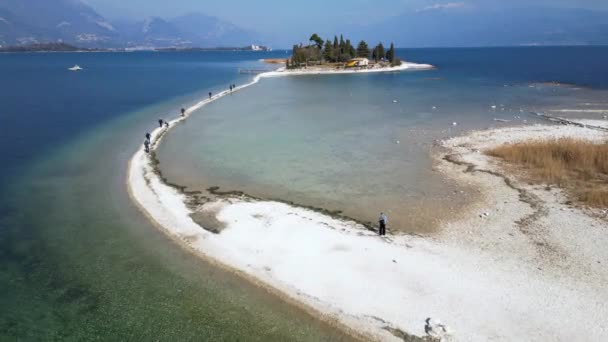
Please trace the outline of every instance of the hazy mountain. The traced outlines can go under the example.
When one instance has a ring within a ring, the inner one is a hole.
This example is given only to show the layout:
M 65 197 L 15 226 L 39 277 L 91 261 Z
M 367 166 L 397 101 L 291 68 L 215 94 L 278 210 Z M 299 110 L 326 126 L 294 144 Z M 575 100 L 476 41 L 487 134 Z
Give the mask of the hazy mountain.
M 79 0 L 0 0 L 0 45 L 12 45 L 34 43 L 56 42 L 60 41 L 84 47 L 112 47 L 135 46 L 162 47 L 191 47 L 242 46 L 254 43 L 260 43 L 253 33 L 217 18 L 198 13 L 189 14 L 169 20 L 154 17 L 141 21 L 127 21 L 123 20 L 112 23 L 101 16 L 91 7 Z
M 119 35 L 115 28 L 106 20 L 85 3 L 75 0 L 0 0 L 0 41 L 4 44 L 19 44 L 31 42 L 60 41 L 66 41 L 82 45 L 104 45 L 109 44 L 117 39 Z
M 439 8 L 406 13 L 377 24 L 353 28 L 352 36 L 363 37 L 373 42 L 381 40 L 393 40 L 397 46 L 408 47 L 443 46 L 496 46 L 519 45 L 570 45 L 593 44 L 608 44 L 608 12 L 578 9 L 533 8 L 493 11 L 464 7 L 462 8 Z
M 145 21 L 134 22 L 129 24 L 130 29 L 126 29 L 126 26 L 121 26 L 123 29 L 123 37 L 126 39 L 127 45 L 142 45 L 160 47 L 165 47 L 170 46 L 174 47 L 179 46 L 191 46 L 191 41 L 174 25 L 163 19 L 158 17 L 152 17 L 144 20 Z
M 234 47 L 245 46 L 254 43 L 259 43 L 254 34 L 231 23 L 223 21 L 219 18 L 199 13 L 192 13 L 168 20 L 157 17 L 149 18 L 141 22 L 118 22 L 114 25 L 119 29 L 129 45 L 174 46 L 216 47 L 227 46 Z
M 222 20 L 216 17 L 210 16 L 200 13 L 192 13 L 172 19 L 170 23 L 180 30 L 190 40 L 197 46 L 243 46 L 254 43 L 259 44 L 259 40 L 254 33 L 240 28 L 233 24 Z

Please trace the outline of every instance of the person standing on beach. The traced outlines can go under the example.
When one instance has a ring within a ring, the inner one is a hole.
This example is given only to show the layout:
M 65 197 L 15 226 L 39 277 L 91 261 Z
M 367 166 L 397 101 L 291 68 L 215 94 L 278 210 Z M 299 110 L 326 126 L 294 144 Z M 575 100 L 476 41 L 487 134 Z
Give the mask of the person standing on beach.
M 159 123 L 159 127 L 162 128 L 163 124 L 163 119 L 159 119 L 158 121 Z
M 184 117 L 185 117 L 185 112 L 187 111 L 183 108 L 181 108 L 181 116 Z
M 387 216 L 383 213 L 381 213 L 379 219 L 379 235 L 382 236 L 386 235 L 386 226 L 388 222 Z
M 146 140 L 150 141 L 151 139 L 151 134 L 148 132 L 145 134 Z
M 144 142 L 144 146 L 146 154 L 147 153 L 149 153 L 150 140 L 148 139 L 147 138 Z
M 209 92 L 209 99 L 213 98 L 212 97 L 212 92 Z

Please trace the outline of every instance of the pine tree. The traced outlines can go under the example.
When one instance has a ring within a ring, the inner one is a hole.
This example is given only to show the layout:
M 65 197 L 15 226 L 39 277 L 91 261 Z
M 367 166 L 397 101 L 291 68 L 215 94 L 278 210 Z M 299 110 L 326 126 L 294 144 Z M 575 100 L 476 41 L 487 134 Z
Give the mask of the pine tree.
M 334 56 L 334 51 L 332 43 L 331 44 L 330 40 L 327 40 L 325 43 L 323 54 L 323 56 L 326 62 L 333 62 L 335 57 Z
M 339 49 L 339 44 L 337 36 L 334 36 L 333 47 L 334 52 L 337 52 Z
M 358 57 L 365 58 L 369 58 L 370 53 L 369 48 L 366 42 L 362 40 L 358 45 L 357 49 L 356 50 L 356 56 Z
M 341 34 L 339 44 L 339 50 L 338 57 L 340 61 L 344 61 L 346 58 L 346 43 L 344 40 L 343 36 Z
M 309 41 L 314 42 L 319 49 L 322 49 L 323 45 L 323 41 L 315 32 L 314 35 L 313 33 L 309 39 Z

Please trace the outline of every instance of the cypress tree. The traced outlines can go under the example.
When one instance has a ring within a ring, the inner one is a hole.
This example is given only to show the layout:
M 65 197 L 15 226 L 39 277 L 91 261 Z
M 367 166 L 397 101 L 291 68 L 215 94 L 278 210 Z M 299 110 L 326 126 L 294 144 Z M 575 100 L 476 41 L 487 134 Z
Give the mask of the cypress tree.
M 373 50 L 372 55 L 372 59 L 376 61 L 377 62 L 385 57 L 385 51 L 382 43 L 380 42 Z
M 383 44 L 380 42 L 377 47 L 377 59 L 380 60 L 384 58 L 385 58 L 385 50 Z
M 350 59 L 352 57 L 350 53 L 351 51 L 351 43 L 349 39 L 346 39 L 344 51 L 345 54 L 347 59 Z
M 330 40 L 327 40 L 325 43 L 323 54 L 325 61 L 329 62 L 333 62 L 334 60 L 334 51 L 332 43 L 331 44 Z
M 389 62 L 393 63 L 395 56 L 395 52 L 394 45 L 392 42 L 389 50 L 386 55 L 386 56 L 389 61 Z
M 349 39 L 347 39 L 346 44 L 346 48 L 345 48 L 347 56 L 347 59 L 354 58 L 356 55 L 356 51 Z

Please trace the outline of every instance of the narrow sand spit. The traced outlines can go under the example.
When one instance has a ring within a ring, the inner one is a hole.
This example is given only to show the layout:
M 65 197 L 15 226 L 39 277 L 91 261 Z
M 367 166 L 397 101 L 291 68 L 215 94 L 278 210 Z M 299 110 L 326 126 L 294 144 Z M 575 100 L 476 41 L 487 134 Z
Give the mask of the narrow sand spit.
M 572 136 L 607 140 L 607 133 L 580 127 L 562 126 L 530 126 L 479 132 L 441 142 L 445 152 L 437 155 L 436 169 L 464 184 L 474 185 L 483 190 L 484 198 L 469 211 L 466 219 L 444 223 L 439 236 L 421 237 L 403 235 L 381 238 L 356 223 L 335 219 L 314 211 L 269 201 L 256 201 L 243 197 L 225 198 L 208 203 L 196 210 L 212 212 L 224 226 L 219 234 L 212 233 L 197 225 L 189 215 L 194 211 L 186 204 L 188 196 L 161 181 L 149 156 L 140 148 L 130 161 L 127 181 L 131 196 L 149 218 L 171 237 L 196 253 L 259 282 L 298 303 L 370 338 L 399 341 L 399 331 L 424 336 L 424 321 L 428 316 L 449 326 L 446 340 L 496 341 L 604 341 L 608 339 L 608 270 L 608 227 L 604 221 L 567 205 L 561 192 L 523 184 L 502 175 L 500 165 L 479 151 L 501 144 L 532 138 Z M 154 149 L 166 130 L 153 131 Z M 202 107 L 208 100 L 200 103 L 188 111 Z

